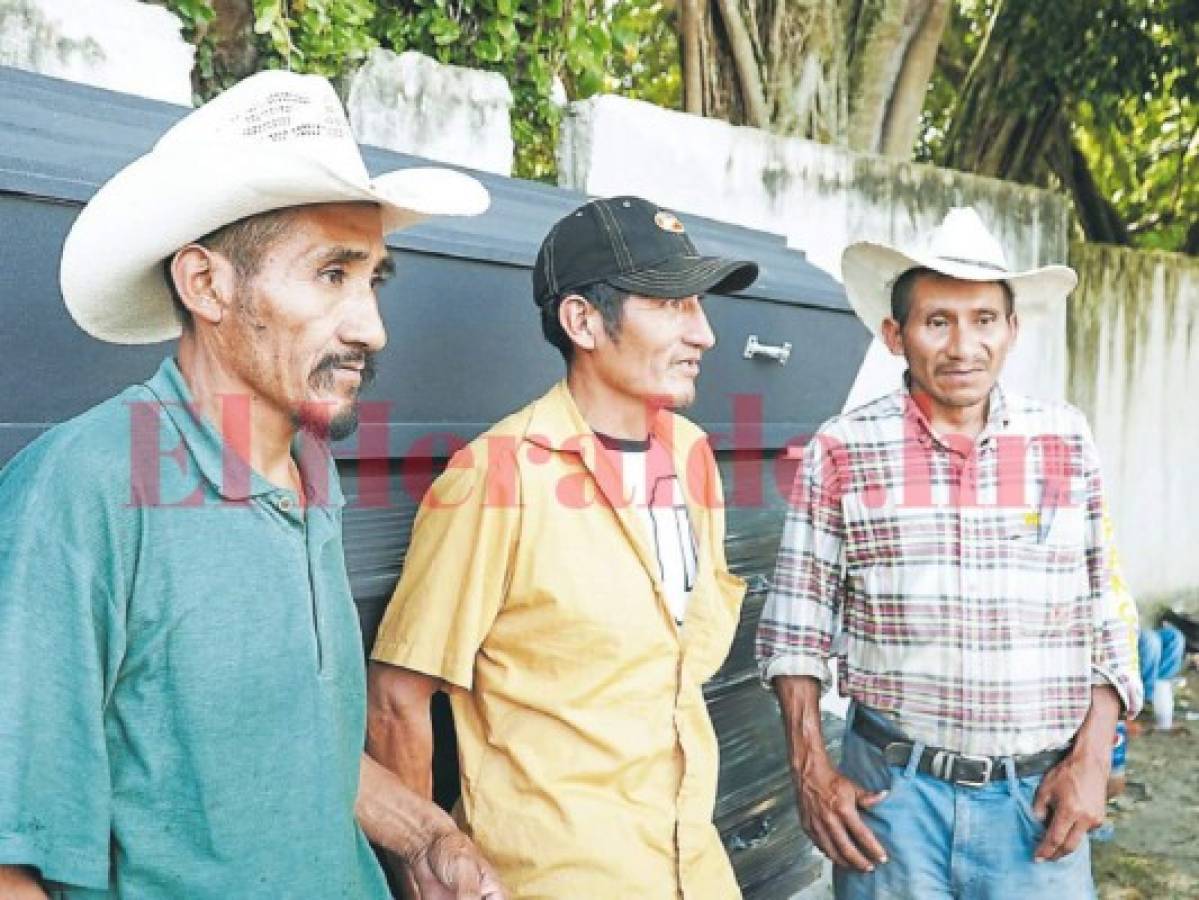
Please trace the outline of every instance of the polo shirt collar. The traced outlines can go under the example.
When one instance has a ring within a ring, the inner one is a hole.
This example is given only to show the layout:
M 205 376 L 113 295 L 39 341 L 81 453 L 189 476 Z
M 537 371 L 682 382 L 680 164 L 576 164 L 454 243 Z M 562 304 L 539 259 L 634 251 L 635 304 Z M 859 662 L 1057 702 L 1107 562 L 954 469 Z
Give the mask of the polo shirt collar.
M 231 448 L 227 446 L 214 426 L 196 409 L 193 396 L 174 358 L 167 357 L 153 377 L 144 383 L 158 401 L 176 430 L 201 475 L 224 500 L 237 501 L 274 494 L 289 494 L 293 493 L 265 479 Z M 328 506 L 341 507 L 345 502 L 328 445 L 300 431 L 292 443 L 292 455 L 296 460 L 309 496 L 316 495 Z

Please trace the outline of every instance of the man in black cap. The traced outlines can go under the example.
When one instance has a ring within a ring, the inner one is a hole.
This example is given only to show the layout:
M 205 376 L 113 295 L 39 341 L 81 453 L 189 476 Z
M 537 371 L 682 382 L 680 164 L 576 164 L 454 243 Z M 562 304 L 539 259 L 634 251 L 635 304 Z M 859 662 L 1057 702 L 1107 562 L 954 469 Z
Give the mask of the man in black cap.
M 459 820 L 496 868 L 513 898 L 737 897 L 738 887 L 711 820 L 716 790 L 717 746 L 700 687 L 722 663 L 736 627 L 745 584 L 727 572 L 720 478 L 703 431 L 672 411 L 692 403 L 701 357 L 715 342 L 700 295 L 744 289 L 757 277 L 754 263 L 700 256 L 675 215 L 635 197 L 591 201 L 557 223 L 543 242 L 535 267 L 534 290 L 546 339 L 563 353 L 568 375 L 543 397 L 506 419 L 456 455 L 424 500 L 403 572 L 372 652 L 368 751 L 419 791 L 431 791 L 430 697 L 446 690 L 453 705 L 462 776 Z

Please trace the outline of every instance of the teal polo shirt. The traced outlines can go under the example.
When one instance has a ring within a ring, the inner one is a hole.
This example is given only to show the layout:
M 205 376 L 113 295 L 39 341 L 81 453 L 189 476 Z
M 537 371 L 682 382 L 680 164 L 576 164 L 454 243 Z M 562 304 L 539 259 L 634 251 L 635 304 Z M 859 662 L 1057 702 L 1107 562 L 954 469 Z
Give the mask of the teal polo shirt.
M 167 359 L 152 379 L 47 432 L 0 471 L 0 863 L 33 865 L 68 898 L 386 898 L 386 882 L 353 814 L 365 728 L 364 653 L 343 559 L 340 488 L 328 451 L 314 441 L 297 440 L 296 454 L 310 503 L 251 472 L 208 423 L 190 413 L 188 389 L 174 361 Z M 249 423 L 238 417 L 247 407 L 228 401 L 222 431 L 244 449 Z

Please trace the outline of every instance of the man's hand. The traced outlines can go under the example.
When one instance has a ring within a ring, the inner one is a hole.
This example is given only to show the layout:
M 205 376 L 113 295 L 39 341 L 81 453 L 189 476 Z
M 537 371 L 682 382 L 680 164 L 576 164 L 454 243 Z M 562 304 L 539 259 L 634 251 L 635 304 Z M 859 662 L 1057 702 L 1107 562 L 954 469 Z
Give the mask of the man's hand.
M 796 787 L 797 803 L 802 827 L 819 849 L 836 865 L 865 872 L 873 871 L 874 864 L 887 862 L 885 850 L 859 815 L 859 808 L 869 808 L 883 799 L 887 792 L 869 792 L 840 773 L 829 759 L 822 732 L 819 713 L 820 683 L 813 678 L 805 676 L 778 676 L 772 680 L 786 728 L 791 773 Z
M 404 888 L 407 900 L 506 900 L 506 896 L 494 871 L 467 836 L 458 831 L 443 833 L 423 852 L 403 865 Z
M 505 900 L 505 896 L 493 871 L 470 840 L 458 830 L 452 818 L 432 803 L 409 790 L 398 776 L 363 753 L 358 796 L 355 811 L 366 836 L 391 854 L 390 859 L 399 861 L 405 895 L 408 900 Z
M 48 895 L 41 885 L 36 870 L 25 866 L 0 865 L 0 898 L 7 900 L 48 900 Z
M 1047 832 L 1034 852 L 1035 861 L 1056 861 L 1078 849 L 1087 832 L 1103 823 L 1106 793 L 1116 721 L 1121 712 L 1121 702 L 1114 689 L 1106 684 L 1092 687 L 1091 706 L 1076 735 L 1070 754 L 1046 774 L 1039 787 L 1032 808 L 1034 815 L 1041 821 L 1048 819 Z
M 875 864 L 887 862 L 886 852 L 859 814 L 859 808 L 869 808 L 886 797 L 887 791 L 869 792 L 842 774 L 829 762 L 813 758 L 797 778 L 797 797 L 802 827 L 819 849 L 836 865 L 864 872 L 873 871 Z
M 1078 848 L 1087 832 L 1101 824 L 1104 817 L 1107 781 L 1110 768 L 1110 757 L 1090 757 L 1072 753 L 1046 774 L 1039 787 L 1032 807 L 1034 815 L 1041 821 L 1048 819 L 1048 830 L 1033 854 L 1036 861 L 1056 861 L 1073 852 Z

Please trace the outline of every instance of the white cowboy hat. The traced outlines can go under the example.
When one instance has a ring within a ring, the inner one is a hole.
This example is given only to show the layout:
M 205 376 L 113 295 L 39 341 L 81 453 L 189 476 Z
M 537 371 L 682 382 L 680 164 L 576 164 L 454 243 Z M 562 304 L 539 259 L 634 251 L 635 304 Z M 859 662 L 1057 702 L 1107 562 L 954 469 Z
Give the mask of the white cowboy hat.
M 60 273 L 61 290 L 69 312 L 82 329 L 101 340 L 124 344 L 150 343 L 172 339 L 181 333 L 181 323 L 163 274 L 162 262 L 183 246 L 241 218 L 277 209 L 308 204 L 365 201 L 381 206 L 385 234 L 401 229 L 434 215 L 477 215 L 489 206 L 489 194 L 477 179 L 443 168 L 409 168 L 370 178 L 338 97 L 325 78 L 268 70 L 247 78 L 187 116 L 165 132 L 150 152 L 131 163 L 103 185 L 77 217 L 64 244 Z
M 874 242 L 860 242 L 850 245 L 842 254 L 842 276 L 851 306 L 857 315 L 876 337 L 881 337 L 881 323 L 891 316 L 891 290 L 896 280 L 905 272 L 915 268 L 927 268 L 949 277 L 969 281 L 1005 281 L 1011 286 L 1017 311 L 1025 304 L 1055 302 L 1065 298 L 1077 284 L 1076 272 L 1068 266 L 1052 265 L 1019 272 L 1010 271 L 1002 248 L 972 207 L 957 207 L 950 210 L 922 248 L 906 252 Z

